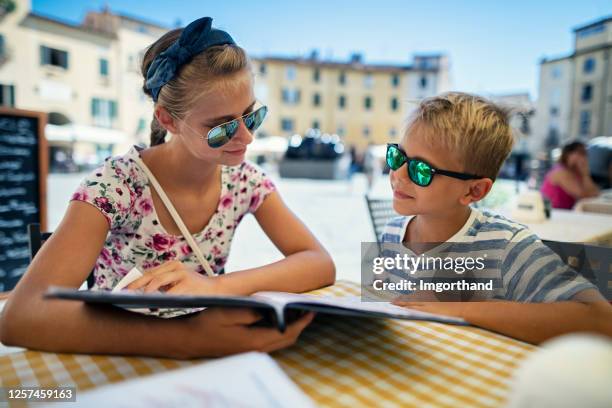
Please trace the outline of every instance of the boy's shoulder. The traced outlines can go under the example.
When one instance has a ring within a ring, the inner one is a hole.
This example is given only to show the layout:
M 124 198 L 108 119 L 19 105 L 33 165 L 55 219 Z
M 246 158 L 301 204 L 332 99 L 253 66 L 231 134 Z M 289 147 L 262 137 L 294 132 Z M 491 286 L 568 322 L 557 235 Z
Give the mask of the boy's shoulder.
M 450 241 L 472 242 L 481 241 L 516 242 L 524 239 L 528 237 L 533 237 L 533 233 L 524 225 L 509 219 L 500 214 L 484 209 L 477 209 L 473 208 L 470 217 L 464 226 Z M 386 224 L 381 237 L 381 242 L 398 243 L 402 241 L 406 231 L 406 227 L 413 215 L 407 216 L 399 216 L 390 218 Z
M 473 220 L 464 233 L 466 239 L 483 240 L 497 240 L 514 241 L 519 240 L 528 235 L 534 235 L 526 226 L 487 209 L 472 209 L 473 213 Z

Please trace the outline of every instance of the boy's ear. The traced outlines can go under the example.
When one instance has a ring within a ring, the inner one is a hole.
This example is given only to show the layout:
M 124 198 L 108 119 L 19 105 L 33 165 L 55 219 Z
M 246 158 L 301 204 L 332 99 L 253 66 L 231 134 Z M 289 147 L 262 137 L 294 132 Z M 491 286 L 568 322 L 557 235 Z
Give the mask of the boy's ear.
M 164 128 L 169 132 L 176 135 L 176 124 L 174 119 L 166 109 L 162 106 L 156 106 L 154 113 L 156 118 L 160 125 Z
M 489 178 L 483 178 L 475 180 L 469 182 L 469 189 L 467 193 L 461 198 L 461 204 L 465 205 L 482 200 L 490 191 L 494 182 Z

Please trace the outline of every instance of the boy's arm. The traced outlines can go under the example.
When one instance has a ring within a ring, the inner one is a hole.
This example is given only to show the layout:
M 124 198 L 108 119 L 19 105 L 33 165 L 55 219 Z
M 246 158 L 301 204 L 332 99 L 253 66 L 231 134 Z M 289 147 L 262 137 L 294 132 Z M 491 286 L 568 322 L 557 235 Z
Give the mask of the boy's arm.
M 589 332 L 601 334 L 612 338 L 612 305 L 606 301 L 596 289 L 589 289 L 578 293 L 569 301 L 546 303 L 523 303 L 507 301 L 475 302 L 430 302 L 426 303 L 414 302 L 393 302 L 398 305 L 428 312 L 460 317 L 472 324 L 486 329 L 531 343 L 538 344 L 554 337 L 573 332 Z

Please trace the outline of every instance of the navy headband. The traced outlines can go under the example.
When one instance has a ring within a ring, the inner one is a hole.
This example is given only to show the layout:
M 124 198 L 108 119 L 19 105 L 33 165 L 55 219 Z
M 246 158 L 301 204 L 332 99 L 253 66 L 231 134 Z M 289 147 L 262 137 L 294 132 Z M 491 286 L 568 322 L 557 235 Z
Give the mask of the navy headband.
M 230 35 L 224 31 L 212 28 L 212 18 L 208 17 L 203 17 L 192 22 L 184 28 L 178 40 L 157 56 L 155 57 L 147 71 L 146 81 L 145 86 L 151 93 L 153 99 L 156 103 L 160 91 L 162 87 L 176 76 L 181 66 L 189 62 L 192 58 L 206 49 L 216 45 L 235 44 Z

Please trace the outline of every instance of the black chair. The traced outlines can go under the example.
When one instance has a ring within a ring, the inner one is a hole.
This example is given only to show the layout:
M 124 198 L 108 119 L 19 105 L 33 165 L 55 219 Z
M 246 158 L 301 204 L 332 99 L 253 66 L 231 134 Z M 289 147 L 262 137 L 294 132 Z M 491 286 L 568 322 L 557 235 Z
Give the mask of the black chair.
M 40 224 L 36 223 L 32 223 L 27 225 L 29 242 L 30 258 L 30 263 L 32 261 L 44 243 L 52 234 L 51 232 L 41 232 L 40 228 Z M 92 288 L 95 282 L 93 270 L 87 278 L 87 286 L 90 290 Z
M 543 240 L 542 242 L 561 257 L 564 262 L 594 284 L 608 301 L 612 301 L 612 248 L 588 244 Z
M 389 199 L 373 199 L 366 195 L 365 198 L 367 205 L 372 226 L 376 237 L 376 241 L 380 244 L 380 240 L 386 224 L 388 220 L 397 215 L 393 208 L 393 201 Z

